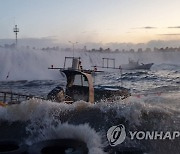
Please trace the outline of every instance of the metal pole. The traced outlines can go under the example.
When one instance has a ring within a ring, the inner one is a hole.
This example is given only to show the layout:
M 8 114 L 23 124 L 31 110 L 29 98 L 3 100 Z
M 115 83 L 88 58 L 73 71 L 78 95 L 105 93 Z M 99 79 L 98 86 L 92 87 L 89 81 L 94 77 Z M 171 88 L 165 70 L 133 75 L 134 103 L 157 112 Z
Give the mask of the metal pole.
M 79 42 L 73 42 L 69 41 L 69 44 L 70 42 L 73 46 L 73 59 L 74 57 L 74 45 L 78 43 Z
M 17 44 L 17 31 L 16 33 L 16 46 Z
M 19 27 L 18 29 L 16 24 L 15 27 L 13 30 L 16 36 L 16 47 L 17 45 L 17 35 L 19 31 Z
M 115 67 L 115 59 L 113 59 L 114 63 L 114 69 Z
M 73 59 L 74 57 L 74 42 L 73 44 Z
M 121 65 L 119 66 L 121 78 L 121 88 L 123 86 L 122 77 L 122 69 Z

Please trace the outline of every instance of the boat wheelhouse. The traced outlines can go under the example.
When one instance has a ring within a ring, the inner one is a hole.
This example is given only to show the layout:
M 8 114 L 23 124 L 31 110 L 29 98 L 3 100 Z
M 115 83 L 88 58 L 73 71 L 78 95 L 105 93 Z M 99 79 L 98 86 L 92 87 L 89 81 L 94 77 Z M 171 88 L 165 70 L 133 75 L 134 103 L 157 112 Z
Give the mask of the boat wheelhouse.
M 108 99 L 112 100 L 116 97 L 120 97 L 122 99 L 126 98 L 130 96 L 129 89 L 123 87 L 117 86 L 94 86 L 93 81 L 93 73 L 97 71 L 95 70 L 86 70 L 82 69 L 81 62 L 79 57 L 65 57 L 65 63 L 66 63 L 67 59 L 71 59 L 72 61 L 72 67 L 70 67 L 66 68 L 66 64 L 65 65 L 64 63 L 64 68 L 56 68 L 52 67 L 48 69 L 59 69 L 61 73 L 64 73 L 66 77 L 67 81 L 66 88 L 59 86 L 55 88 L 48 94 L 47 98 L 54 101 L 61 102 L 63 101 L 67 103 L 73 103 L 73 102 L 81 100 L 86 101 L 92 103 L 99 101 L 103 99 Z

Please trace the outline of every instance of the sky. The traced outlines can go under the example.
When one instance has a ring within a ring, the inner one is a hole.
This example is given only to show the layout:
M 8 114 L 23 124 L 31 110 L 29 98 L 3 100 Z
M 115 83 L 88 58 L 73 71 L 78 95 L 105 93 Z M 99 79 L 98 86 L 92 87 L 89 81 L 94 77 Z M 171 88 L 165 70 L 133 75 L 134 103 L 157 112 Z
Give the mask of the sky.
M 78 42 L 84 43 L 88 42 L 107 43 L 122 43 L 126 42 L 137 43 L 146 43 L 153 40 L 175 41 L 180 40 L 180 0 L 108 0 L 0 0 L 0 39 L 10 39 L 15 38 L 15 34 L 13 32 L 14 25 L 17 24 L 20 30 L 17 37 L 21 39 L 34 38 L 40 39 L 43 38 L 51 39 L 59 43 Z

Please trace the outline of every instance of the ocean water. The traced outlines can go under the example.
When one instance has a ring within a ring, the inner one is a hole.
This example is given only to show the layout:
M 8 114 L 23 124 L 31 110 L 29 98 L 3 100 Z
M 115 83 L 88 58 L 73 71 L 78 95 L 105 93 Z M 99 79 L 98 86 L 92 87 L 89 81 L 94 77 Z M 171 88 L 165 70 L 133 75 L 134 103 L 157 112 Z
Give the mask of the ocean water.
M 62 138 L 74 138 L 84 141 L 87 145 L 90 154 L 115 153 L 123 148 L 136 148 L 141 149 L 146 153 L 154 154 L 157 153 L 178 154 L 180 150 L 180 138 L 171 139 L 140 139 L 135 139 L 131 140 L 129 131 L 156 131 L 169 132 L 180 131 L 180 61 L 179 63 L 180 53 L 176 52 L 156 53 L 145 53 L 141 54 L 137 53 L 94 53 L 77 51 L 74 56 L 81 57 L 83 67 L 89 69 L 94 65 L 102 65 L 102 58 L 115 58 L 117 67 L 128 62 L 128 58 L 139 60 L 144 63 L 155 63 L 149 71 L 141 70 L 137 70 L 129 71 L 123 70 L 121 75 L 120 72 L 102 73 L 96 75 L 94 81 L 96 85 L 121 85 L 131 90 L 131 96 L 124 100 L 111 101 L 103 100 L 94 104 L 82 101 L 75 102 L 74 104 L 66 104 L 37 99 L 26 100 L 19 104 L 13 105 L 6 107 L 0 107 L 0 140 L 8 140 L 15 139 L 22 144 L 32 145 L 34 143 L 44 140 Z M 18 93 L 46 97 L 51 90 L 58 85 L 64 84 L 65 80 L 57 70 L 47 70 L 51 65 L 62 68 L 65 56 L 71 56 L 72 52 L 44 51 L 38 50 L 16 49 L 12 50 L 0 48 L 0 91 L 6 90 Z M 121 124 L 125 126 L 127 135 L 124 142 L 114 147 L 111 147 L 106 136 L 109 128 Z

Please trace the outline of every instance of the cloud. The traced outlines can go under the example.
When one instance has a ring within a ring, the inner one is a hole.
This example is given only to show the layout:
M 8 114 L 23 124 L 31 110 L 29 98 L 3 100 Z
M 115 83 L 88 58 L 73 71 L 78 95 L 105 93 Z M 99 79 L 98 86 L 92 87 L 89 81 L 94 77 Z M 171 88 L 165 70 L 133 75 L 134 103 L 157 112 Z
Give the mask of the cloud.
M 156 29 L 157 27 L 146 26 L 144 27 L 132 28 L 135 29 Z
M 176 36 L 180 35 L 180 33 L 171 33 L 167 34 L 156 34 L 159 35 L 165 35 L 172 36 Z
M 148 29 L 156 29 L 158 27 L 154 27 L 146 26 L 147 27 L 143 27 L 141 28 Z
M 113 50 L 118 49 L 122 50 L 123 49 L 127 50 L 134 49 L 137 51 L 139 47 L 140 48 L 144 49 L 149 48 L 153 49 L 155 47 L 159 48 L 172 47 L 179 47 L 179 40 L 152 40 L 146 43 L 136 43 L 138 44 L 125 42 L 123 43 L 117 42 L 113 42 L 104 44 L 96 43 L 90 43 L 86 44 L 89 49 L 94 48 L 99 49 L 99 47 L 103 47 L 104 49 L 109 48 Z
M 146 46 L 151 48 L 155 47 L 159 48 L 166 47 L 179 47 L 179 40 L 153 40 L 149 41 L 146 45 Z
M 41 39 L 54 39 L 54 40 L 58 38 L 58 36 L 54 35 L 52 36 L 47 36 L 39 38 Z
M 48 37 L 36 38 L 19 38 L 18 41 L 18 45 L 21 46 L 29 46 L 41 48 L 41 47 L 54 46 L 61 45 L 61 43 L 58 43 L 56 38 L 54 37 L 56 36 L 46 36 Z M 15 43 L 15 39 L 0 39 L 0 45 L 3 46 L 5 44 L 10 44 Z
M 172 26 L 174 27 L 169 27 L 167 28 L 175 29 L 179 29 L 180 27 L 180 26 Z

